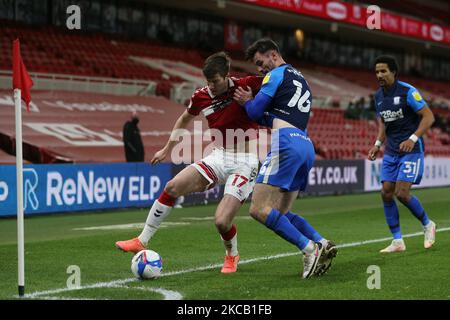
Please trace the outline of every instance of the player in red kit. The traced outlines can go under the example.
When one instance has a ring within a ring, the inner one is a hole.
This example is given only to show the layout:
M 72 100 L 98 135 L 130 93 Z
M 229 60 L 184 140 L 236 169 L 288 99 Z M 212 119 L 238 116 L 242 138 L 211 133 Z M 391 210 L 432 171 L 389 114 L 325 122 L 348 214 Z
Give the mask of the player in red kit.
M 139 236 L 130 240 L 116 242 L 116 246 L 123 251 L 136 253 L 146 248 L 149 241 L 158 229 L 162 221 L 168 216 L 178 197 L 191 193 L 205 191 L 220 183 L 225 185 L 224 195 L 215 212 L 215 224 L 220 234 L 224 244 L 226 252 L 222 273 L 229 273 L 236 272 L 239 259 L 237 244 L 237 232 L 236 225 L 232 223 L 235 216 L 242 204 L 252 191 L 254 185 L 259 162 L 256 150 L 258 125 L 249 119 L 244 109 L 239 106 L 233 98 L 236 87 L 251 88 L 256 95 L 261 85 L 262 78 L 251 76 L 239 79 L 229 77 L 230 65 L 230 58 L 223 52 L 219 52 L 207 58 L 204 64 L 203 73 L 207 81 L 207 86 L 197 90 L 193 94 L 188 108 L 178 119 L 175 124 L 170 138 L 164 147 L 154 155 L 151 164 L 157 164 L 164 160 L 178 142 L 177 130 L 186 128 L 193 119 L 201 113 L 207 118 L 209 128 L 221 134 L 213 135 L 215 148 L 208 156 L 186 167 L 167 183 L 163 191 L 150 210 L 144 229 Z M 236 141 L 235 135 L 230 138 L 230 132 L 245 132 L 244 140 Z

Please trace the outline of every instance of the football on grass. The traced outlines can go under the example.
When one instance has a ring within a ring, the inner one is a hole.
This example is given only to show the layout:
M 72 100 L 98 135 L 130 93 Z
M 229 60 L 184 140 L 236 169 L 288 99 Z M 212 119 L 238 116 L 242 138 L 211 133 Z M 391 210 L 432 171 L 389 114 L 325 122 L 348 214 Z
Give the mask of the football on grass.
M 156 252 L 152 250 L 142 250 L 135 255 L 132 259 L 131 264 L 131 270 L 134 275 L 139 279 L 153 279 L 157 278 L 161 275 L 162 269 L 162 260 L 160 255 Z

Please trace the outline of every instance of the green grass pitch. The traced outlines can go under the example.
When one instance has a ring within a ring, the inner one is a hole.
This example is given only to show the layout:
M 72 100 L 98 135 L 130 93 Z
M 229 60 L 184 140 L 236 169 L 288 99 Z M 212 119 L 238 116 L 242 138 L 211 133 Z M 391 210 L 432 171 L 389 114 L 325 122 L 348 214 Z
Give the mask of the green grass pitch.
M 379 193 L 340 196 L 308 197 L 296 201 L 292 211 L 301 214 L 323 235 L 340 245 L 339 253 L 327 275 L 306 280 L 301 280 L 302 260 L 297 249 L 248 216 L 248 204 L 244 205 L 237 216 L 239 250 L 242 262 L 237 273 L 225 275 L 220 273 L 224 252 L 223 245 L 213 223 L 214 205 L 174 209 L 164 225 L 150 242 L 150 248 L 161 254 L 164 264 L 164 277 L 149 281 L 134 280 L 130 268 L 131 254 L 121 252 L 114 247 L 115 241 L 127 239 L 138 235 L 141 229 L 139 225 L 119 228 L 118 225 L 139 224 L 145 221 L 148 209 L 131 209 L 90 213 L 60 214 L 25 218 L 26 293 L 28 298 L 39 299 L 198 299 L 202 300 L 251 299 L 259 300 L 272 299 L 450 299 L 450 188 L 414 190 L 438 228 L 436 245 L 427 251 L 423 247 L 422 225 L 399 203 L 402 233 L 414 235 L 405 239 L 407 251 L 383 256 L 378 251 L 389 243 L 390 234 L 385 221 Z M 16 219 L 0 219 L 0 299 L 17 299 L 17 264 Z M 66 269 L 74 264 L 80 268 L 81 290 L 68 289 L 67 284 L 70 275 Z M 368 289 L 369 266 L 379 266 L 381 289 Z

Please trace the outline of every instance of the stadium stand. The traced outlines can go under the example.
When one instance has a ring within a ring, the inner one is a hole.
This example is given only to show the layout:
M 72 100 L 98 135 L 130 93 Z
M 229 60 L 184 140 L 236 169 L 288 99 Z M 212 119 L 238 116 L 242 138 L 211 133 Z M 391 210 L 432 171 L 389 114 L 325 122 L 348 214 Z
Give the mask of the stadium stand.
M 197 66 L 201 66 L 203 59 L 197 51 L 187 51 L 181 48 L 162 46 L 150 43 L 139 43 L 126 40 L 120 40 L 99 34 L 91 35 L 68 34 L 58 28 L 50 27 L 33 28 L 9 23 L 5 27 L 0 29 L 0 69 L 11 70 L 11 41 L 18 37 L 22 40 L 22 55 L 30 71 L 50 73 L 101 77 L 154 80 L 157 82 L 156 94 L 169 97 L 171 85 L 184 81 L 179 78 L 165 74 L 159 70 L 135 62 L 128 57 L 132 56 L 148 56 L 173 60 L 180 60 Z
M 23 112 L 23 135 L 24 145 L 23 150 L 24 158 L 33 163 L 76 163 L 101 162 L 125 162 L 122 138 L 122 129 L 124 124 L 130 117 L 132 110 L 137 110 L 140 118 L 139 126 L 145 147 L 146 160 L 164 145 L 170 133 L 172 125 L 183 110 L 183 106 L 162 97 L 133 97 L 131 101 L 129 97 L 125 96 L 67 92 L 61 91 L 56 92 L 34 91 L 33 96 L 33 102 L 38 106 L 39 112 Z M 14 107 L 0 106 L 0 148 L 11 154 L 15 153 Z M 0 92 L 0 96 L 7 93 Z M 202 127 L 206 128 L 205 122 Z
M 375 80 L 375 75 L 369 71 L 350 68 L 321 66 L 315 66 L 315 70 L 325 73 L 331 74 L 341 79 L 344 79 L 356 83 L 361 86 L 368 89 L 372 92 L 378 89 L 377 83 Z M 449 84 L 444 82 L 430 80 L 401 74 L 401 79 L 406 82 L 410 83 L 414 83 L 416 87 L 421 89 L 425 97 L 430 97 L 435 96 L 444 98 L 450 100 Z
M 15 164 L 16 162 L 16 158 L 13 156 L 8 154 L 4 151 L 0 149 L 0 164 Z
M 133 79 L 151 81 L 157 84 L 154 92 L 158 97 L 128 97 L 100 94 L 83 94 L 61 91 L 52 92 L 33 91 L 33 100 L 39 108 L 39 113 L 24 114 L 24 158 L 33 163 L 82 162 L 98 161 L 96 153 L 100 153 L 104 162 L 124 162 L 121 134 L 122 126 L 134 106 L 147 106 L 164 112 L 171 117 L 161 120 L 155 112 L 141 113 L 141 130 L 143 134 L 147 157 L 159 149 L 165 141 L 173 123 L 182 110 L 182 104 L 186 104 L 193 87 L 189 85 L 180 97 L 174 99 L 175 88 L 179 88 L 187 82 L 192 83 L 191 75 L 201 80 L 201 68 L 204 58 L 211 52 L 169 44 L 153 40 L 130 40 L 120 36 L 95 33 L 68 32 L 54 26 L 29 26 L 2 20 L 0 31 L 0 70 L 11 70 L 11 41 L 17 37 L 21 38 L 23 58 L 29 71 L 52 75 L 72 75 L 89 78 L 100 77 L 115 79 Z M 352 159 L 365 158 L 368 149 L 376 138 L 377 121 L 361 118 L 348 120 L 345 116 L 345 109 L 350 102 L 373 93 L 377 88 L 374 74 L 367 70 L 313 63 L 295 59 L 287 59 L 302 71 L 309 82 L 314 96 L 314 111 L 309 128 L 318 156 L 327 159 Z M 450 118 L 450 92 L 448 82 L 438 81 L 402 74 L 401 79 L 415 85 L 430 102 L 435 100 L 444 102 L 444 108 L 431 108 L 445 119 Z M 90 141 L 105 139 L 113 145 L 95 146 L 97 152 L 93 153 L 93 147 L 76 145 L 55 137 L 55 130 L 75 130 L 79 129 L 51 129 L 34 126 L 37 122 L 54 124 L 69 123 L 80 125 L 80 139 L 87 139 L 91 130 L 94 137 Z M 406 12 L 412 16 L 421 17 L 433 15 L 439 19 L 444 18 L 434 8 L 426 5 L 419 6 L 413 1 L 392 2 L 379 0 L 372 2 L 393 11 Z M 427 153 L 436 156 L 450 156 L 450 135 L 444 128 L 436 127 L 425 136 Z M 13 108 L 2 108 L 0 110 L 0 148 L 10 154 L 14 153 L 14 129 L 12 123 Z M 105 110 L 88 111 L 78 107 L 71 111 L 60 107 L 56 114 L 50 105 L 55 106 L 58 99 L 72 105 L 89 106 L 100 109 L 104 106 L 119 106 L 120 112 Z M 242 61 L 242 53 L 234 58 L 232 75 L 242 76 L 256 72 L 254 66 Z M 163 68 L 165 61 L 185 64 L 180 70 L 173 64 L 169 66 L 173 73 Z M 159 67 L 152 66 L 151 60 L 156 61 Z M 149 60 L 140 61 L 136 57 Z M 194 87 L 199 86 L 199 82 L 195 82 Z M 179 102 L 169 101 L 170 98 Z
M 344 114 L 344 110 L 334 109 L 315 109 L 309 126 L 310 135 L 315 144 L 317 154 L 326 159 L 364 159 L 367 155 L 367 151 L 373 144 L 377 137 L 378 127 L 377 122 L 373 120 L 355 119 L 345 119 Z M 424 137 L 427 154 L 437 156 L 450 156 L 450 136 L 438 128 L 434 128 Z
M 24 112 L 24 158 L 33 163 L 84 163 L 100 161 L 107 162 L 124 162 L 124 155 L 121 134 L 122 127 L 133 109 L 139 110 L 141 131 L 145 147 L 146 159 L 162 147 L 170 134 L 172 125 L 182 111 L 183 107 L 162 97 L 133 97 L 132 101 L 126 96 L 65 92 L 34 92 L 33 99 L 39 107 L 39 112 Z M 367 150 L 376 138 L 377 124 L 374 120 L 354 119 L 345 119 L 343 109 L 335 109 L 315 108 L 309 127 L 311 137 L 314 142 L 318 156 L 327 159 L 365 159 Z M 15 134 L 13 121 L 15 112 L 12 107 L 1 107 L 0 112 L 0 148 L 14 155 Z M 450 156 L 450 136 L 438 128 L 434 128 L 426 138 L 427 153 L 439 156 Z M 206 122 L 201 125 L 206 129 Z
M 157 82 L 156 94 L 170 97 L 170 89 L 173 84 L 182 83 L 184 79 L 134 61 L 129 56 L 137 56 L 185 62 L 199 68 L 201 67 L 205 53 L 198 50 L 186 50 L 182 48 L 152 43 L 147 41 L 141 42 L 126 40 L 119 40 L 107 35 L 97 35 L 68 34 L 61 30 L 53 27 L 32 28 L 14 25 L 10 24 L 0 30 L 1 47 L 0 64 L 0 69 L 11 70 L 11 40 L 19 36 L 22 40 L 23 57 L 32 72 L 41 72 L 117 78 L 153 80 Z M 311 72 L 321 71 L 360 85 L 365 91 L 375 89 L 376 85 L 373 74 L 367 71 L 347 68 L 315 65 Z M 450 100 L 448 84 L 436 81 L 425 80 L 415 77 L 405 76 L 405 81 L 411 82 L 435 95 L 444 96 Z M 356 92 L 356 95 L 362 95 L 362 92 Z M 235 71 L 236 76 L 241 74 Z M 334 77 L 332 84 L 336 81 Z

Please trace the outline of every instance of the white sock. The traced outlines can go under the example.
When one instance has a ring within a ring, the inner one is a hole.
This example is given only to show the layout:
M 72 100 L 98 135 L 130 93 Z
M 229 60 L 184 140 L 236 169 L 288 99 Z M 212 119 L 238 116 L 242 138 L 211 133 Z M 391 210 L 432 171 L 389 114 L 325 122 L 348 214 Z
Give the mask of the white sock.
M 325 249 L 325 246 L 326 248 L 327 242 L 328 240 L 324 238 L 323 239 L 319 241 Z
M 172 207 L 162 204 L 157 200 L 156 200 L 152 206 L 149 212 L 146 222 L 145 226 L 142 232 L 138 237 L 142 244 L 146 245 L 153 236 L 158 229 L 163 220 L 168 216 L 172 208 Z
M 308 244 L 302 251 L 305 253 L 303 254 L 307 254 L 309 255 L 314 253 L 315 246 L 314 242 L 310 240 L 308 243 Z
M 225 240 L 222 238 L 226 251 L 226 255 L 231 256 L 236 256 L 238 255 L 237 242 L 237 232 L 233 237 L 233 238 L 229 240 Z

